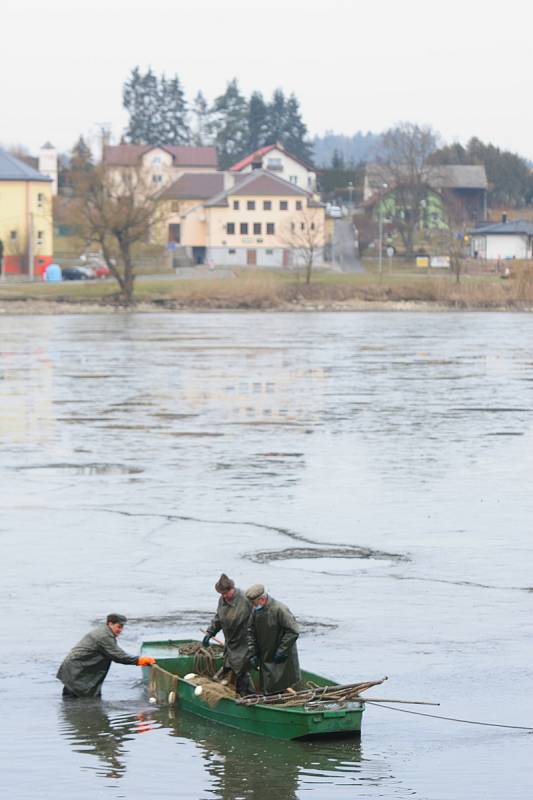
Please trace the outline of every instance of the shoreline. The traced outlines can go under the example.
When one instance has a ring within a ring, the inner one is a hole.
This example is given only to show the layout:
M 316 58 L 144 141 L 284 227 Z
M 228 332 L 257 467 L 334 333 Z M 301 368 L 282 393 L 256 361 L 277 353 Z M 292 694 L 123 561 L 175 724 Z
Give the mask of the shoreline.
M 499 313 L 533 313 L 533 305 L 524 303 L 521 307 L 516 305 L 494 306 L 448 304 L 431 301 L 405 300 L 366 300 L 353 298 L 345 301 L 296 302 L 273 304 L 266 307 L 260 304 L 222 303 L 187 304 L 168 299 L 142 300 L 126 306 L 111 302 L 102 302 L 38 299 L 33 298 L 28 300 L 16 299 L 10 300 L 0 299 L 0 316 L 53 316 L 103 314 L 210 313 L 251 313 L 309 313 L 390 312 L 403 313 L 408 312 Z

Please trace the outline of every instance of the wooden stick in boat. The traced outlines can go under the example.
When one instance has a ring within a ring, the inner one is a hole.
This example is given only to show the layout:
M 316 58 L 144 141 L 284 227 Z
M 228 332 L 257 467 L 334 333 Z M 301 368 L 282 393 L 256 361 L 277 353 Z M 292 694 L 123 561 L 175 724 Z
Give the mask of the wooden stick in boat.
M 355 695 L 359 691 L 363 691 L 373 686 L 379 685 L 388 679 L 386 677 L 376 681 L 370 681 L 352 684 L 340 685 L 331 685 L 323 686 L 292 692 L 286 692 L 270 695 L 262 695 L 239 698 L 237 702 L 247 705 L 258 704 L 281 704 L 287 701 L 294 701 L 299 699 L 303 702 L 317 700 L 321 698 L 326 698 L 337 699 L 337 696 L 348 694 Z
M 424 701 L 416 700 L 412 701 L 402 700 L 396 700 L 380 698 L 368 698 L 360 698 L 365 702 L 377 702 L 375 703 L 384 702 L 392 703 L 411 704 L 418 704 L 434 706 L 440 706 L 440 703 L 436 702 Z

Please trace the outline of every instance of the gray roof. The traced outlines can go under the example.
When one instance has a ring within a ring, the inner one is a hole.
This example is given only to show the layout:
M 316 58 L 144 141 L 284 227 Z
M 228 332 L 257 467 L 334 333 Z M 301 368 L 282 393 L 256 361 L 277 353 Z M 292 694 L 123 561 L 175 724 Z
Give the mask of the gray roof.
M 185 173 L 179 177 L 176 181 L 162 192 L 160 197 L 166 199 L 208 199 L 224 190 L 224 172 L 214 172 L 212 173 Z
M 228 206 L 228 196 L 255 196 L 259 195 L 266 196 L 298 196 L 307 198 L 309 205 L 313 198 L 311 194 L 303 189 L 263 169 L 244 174 L 241 181 L 236 181 L 235 185 L 215 196 L 205 205 L 210 206 Z
M 481 189 L 487 190 L 488 186 L 485 167 L 481 165 L 432 165 L 427 167 L 427 183 L 435 189 Z M 380 188 L 384 180 L 395 182 L 386 165 L 372 163 L 367 165 L 366 172 L 368 181 L 371 187 Z
M 492 224 L 485 224 L 469 231 L 470 234 L 475 236 L 496 235 L 522 235 L 533 236 L 533 221 L 527 220 L 513 220 L 505 223 L 501 222 Z
M 0 150 L 0 180 L 11 181 L 35 181 L 50 182 L 51 178 L 40 173 L 38 171 L 4 150 Z

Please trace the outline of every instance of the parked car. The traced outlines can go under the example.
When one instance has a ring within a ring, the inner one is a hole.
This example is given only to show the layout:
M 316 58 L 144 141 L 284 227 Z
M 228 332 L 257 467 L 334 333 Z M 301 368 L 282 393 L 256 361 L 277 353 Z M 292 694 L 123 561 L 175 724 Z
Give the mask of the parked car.
M 102 278 L 109 277 L 110 271 L 101 253 L 97 251 L 86 251 L 80 255 L 80 261 L 87 267 L 94 271 L 96 278 Z
M 76 267 L 66 267 L 62 269 L 62 276 L 64 281 L 73 280 L 87 280 L 88 276 L 84 268 Z
M 340 206 L 334 205 L 329 205 L 329 203 L 326 207 L 326 215 L 331 218 L 338 219 L 342 218 L 342 210 Z

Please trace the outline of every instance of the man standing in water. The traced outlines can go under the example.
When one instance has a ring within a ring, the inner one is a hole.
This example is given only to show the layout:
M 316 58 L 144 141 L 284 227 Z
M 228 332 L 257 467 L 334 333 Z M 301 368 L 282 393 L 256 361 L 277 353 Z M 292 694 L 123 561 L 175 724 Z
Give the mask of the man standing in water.
M 112 662 L 132 665 L 147 666 L 155 663 L 155 659 L 149 656 L 137 656 L 129 655 L 118 646 L 116 639 L 121 633 L 127 621 L 125 616 L 118 614 L 109 614 L 105 623 L 86 634 L 72 649 L 61 664 L 56 677 L 64 684 L 63 698 L 72 698 L 100 697 L 102 685 L 106 677 Z
M 254 606 L 250 620 L 248 640 L 248 653 L 251 665 L 260 669 L 261 688 L 266 695 L 282 692 L 298 683 L 300 679 L 300 671 L 296 641 L 299 635 L 299 627 L 293 615 L 287 607 L 267 594 L 263 585 L 255 584 L 246 591 L 246 596 Z
M 253 690 L 248 671 L 248 660 L 247 653 L 248 649 L 247 636 L 249 619 L 252 609 L 252 604 L 241 590 L 237 589 L 233 580 L 223 572 L 215 585 L 215 590 L 221 595 L 216 612 L 207 630 L 202 643 L 207 647 L 211 638 L 215 636 L 218 631 L 222 629 L 225 639 L 224 661 L 223 668 L 225 673 L 233 672 L 237 678 L 235 688 L 238 695 L 250 694 Z

